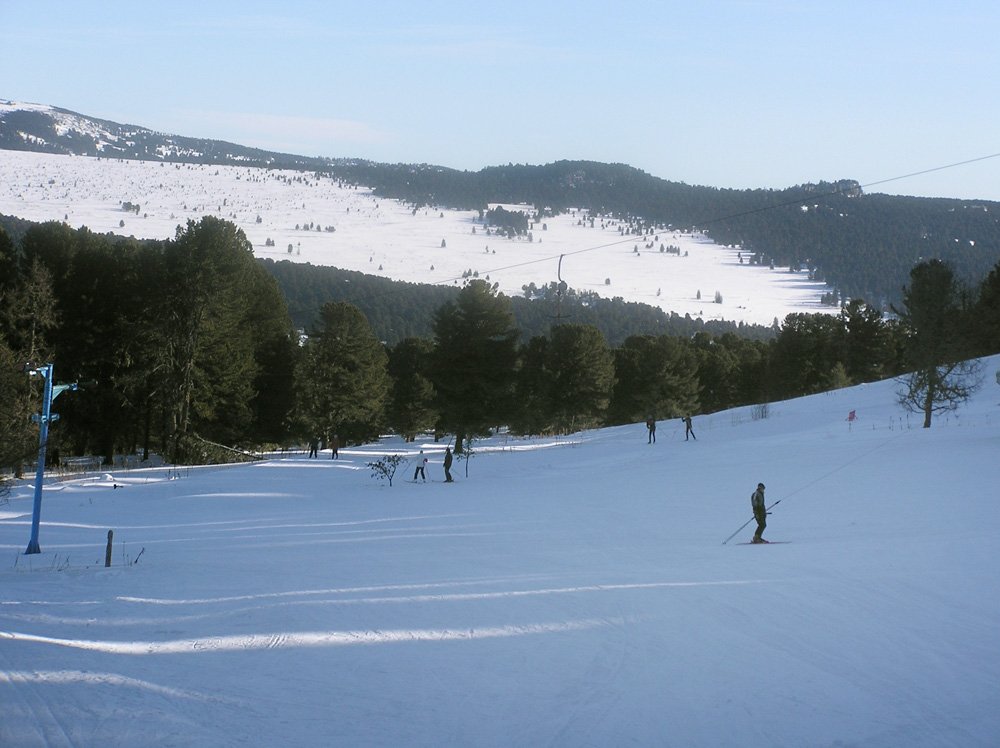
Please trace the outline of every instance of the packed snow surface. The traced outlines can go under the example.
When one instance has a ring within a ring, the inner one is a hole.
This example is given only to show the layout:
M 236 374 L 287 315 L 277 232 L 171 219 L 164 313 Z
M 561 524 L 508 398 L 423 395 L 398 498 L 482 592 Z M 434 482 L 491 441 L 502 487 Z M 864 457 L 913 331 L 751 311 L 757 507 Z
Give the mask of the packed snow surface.
M 178 227 L 209 214 L 231 221 L 244 231 L 257 256 L 342 268 L 409 282 L 456 285 L 473 276 L 495 282 L 506 295 L 520 295 L 529 283 L 539 287 L 563 280 L 574 290 L 643 303 L 695 318 L 769 325 L 791 313 L 838 312 L 838 308 L 820 304 L 827 285 L 810 280 L 807 273 L 752 265 L 738 247 L 719 247 L 703 234 L 667 229 L 638 236 L 619 233 L 623 225 L 611 218 L 596 216 L 592 225 L 584 211 L 574 211 L 535 222 L 530 238 L 510 239 L 487 233 L 477 212 L 424 207 L 419 209 L 312 173 L 231 166 L 209 166 L 71 156 L 0 150 L 0 213 L 36 221 L 58 220 L 71 226 L 147 239 L 174 238 Z M 533 211 L 530 206 L 507 205 L 508 210 Z
M 0 746 L 74 745 L 599 746 L 995 746 L 1000 744 L 1000 598 L 998 594 L 1000 389 L 992 379 L 1000 357 L 986 359 L 986 382 L 969 404 L 925 430 L 895 404 L 896 382 L 888 381 L 770 405 L 694 417 L 695 440 L 685 441 L 681 421 L 661 421 L 652 445 L 642 423 L 551 438 L 495 437 L 474 443 L 471 461 L 455 461 L 453 485 L 442 482 L 443 441 L 391 439 L 310 459 L 298 452 L 242 467 L 109 470 L 45 486 L 39 554 L 23 555 L 29 536 L 33 487 L 20 484 L 0 512 Z M 753 522 L 722 543 L 750 517 L 750 495 L 759 481 L 767 485 L 771 545 L 749 546 Z M 373 479 L 368 464 L 391 452 L 408 455 L 391 485 Z M 427 483 L 412 483 L 414 459 L 421 448 L 431 458 Z M 103 567 L 108 529 L 114 530 L 112 567 Z

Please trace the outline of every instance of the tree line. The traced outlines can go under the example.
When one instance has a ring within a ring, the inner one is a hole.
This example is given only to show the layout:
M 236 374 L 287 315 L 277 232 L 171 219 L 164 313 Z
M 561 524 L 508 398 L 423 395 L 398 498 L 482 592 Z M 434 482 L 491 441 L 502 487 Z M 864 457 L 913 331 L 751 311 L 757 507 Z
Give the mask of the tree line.
M 321 302 L 315 321 L 302 332 L 295 329 L 277 279 L 255 258 L 243 232 L 227 221 L 206 216 L 181 226 L 172 240 L 142 242 L 52 223 L 20 225 L 15 238 L 0 227 L 0 466 L 16 468 L 33 460 L 38 432 L 29 417 L 40 408 L 40 381 L 28 374 L 33 367 L 52 362 L 58 381 L 79 381 L 84 388 L 59 400 L 60 419 L 50 432 L 49 455 L 161 454 L 174 463 L 223 460 L 232 448 L 251 450 L 299 444 L 336 434 L 342 444 L 364 442 L 390 430 L 411 439 L 425 431 L 455 439 L 457 452 L 468 441 L 503 426 L 518 434 L 547 434 L 710 412 L 745 404 L 765 403 L 910 372 L 906 404 L 930 416 L 959 402 L 970 381 L 962 361 L 1000 350 L 1000 264 L 974 289 L 960 284 L 948 264 L 935 259 L 914 266 L 897 314 L 887 317 L 863 300 L 850 300 L 837 315 L 790 314 L 768 340 L 700 330 L 689 334 L 634 334 L 613 345 L 596 324 L 547 316 L 547 329 L 527 337 L 517 325 L 513 300 L 478 278 L 448 292 L 431 315 L 428 334 L 383 341 L 359 305 L 343 300 Z
M 431 337 L 435 311 L 443 304 L 454 299 L 459 291 L 458 283 L 448 286 L 405 282 L 338 268 L 265 258 L 257 260 L 277 281 L 285 297 L 292 322 L 297 328 L 308 329 L 319 323 L 321 306 L 331 301 L 344 301 L 357 306 L 367 318 L 379 340 L 392 345 L 408 337 Z M 522 288 L 524 295 L 510 298 L 516 325 L 523 339 L 545 334 L 554 323 L 567 322 L 596 325 L 611 345 L 617 346 L 630 336 L 640 334 L 689 336 L 702 332 L 720 335 L 729 331 L 743 337 L 766 340 L 775 336 L 775 327 L 716 320 L 705 320 L 662 310 L 650 305 L 626 301 L 620 297 L 603 297 L 594 292 L 562 288 L 554 281 L 540 287 L 530 284 Z

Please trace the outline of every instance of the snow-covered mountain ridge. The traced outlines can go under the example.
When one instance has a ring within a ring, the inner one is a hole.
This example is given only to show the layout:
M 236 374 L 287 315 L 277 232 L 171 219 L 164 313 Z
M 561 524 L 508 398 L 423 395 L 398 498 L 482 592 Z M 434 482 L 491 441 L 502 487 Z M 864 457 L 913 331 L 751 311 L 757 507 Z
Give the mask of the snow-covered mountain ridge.
M 27 150 L 65 155 L 91 156 L 177 162 L 244 164 L 255 166 L 301 169 L 319 168 L 326 160 L 270 152 L 221 141 L 162 133 L 143 127 L 112 122 L 47 105 L 16 102 L 0 99 L 0 149 Z

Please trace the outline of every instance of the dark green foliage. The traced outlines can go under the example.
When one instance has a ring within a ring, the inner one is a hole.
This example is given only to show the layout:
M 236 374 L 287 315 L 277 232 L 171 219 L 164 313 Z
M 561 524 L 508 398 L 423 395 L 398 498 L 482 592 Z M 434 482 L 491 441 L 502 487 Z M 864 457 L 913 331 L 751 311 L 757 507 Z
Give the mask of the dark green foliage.
M 517 358 L 516 342 L 519 334 L 514 326 L 509 300 L 484 281 L 474 280 L 461 290 L 455 302 L 446 303 L 436 314 L 434 327 L 436 343 L 431 372 L 437 395 L 437 407 L 442 428 L 456 434 L 456 454 L 461 454 L 463 437 L 485 434 L 493 427 L 505 423 L 513 411 L 513 389 Z
M 378 436 L 388 395 L 387 355 L 383 346 L 375 337 L 367 321 L 357 308 L 347 303 L 328 303 L 321 310 L 321 326 L 306 342 L 296 377 L 302 437 L 321 436 L 328 440 L 336 433 L 342 443 L 353 441 L 365 441 Z
M 457 296 L 458 288 L 390 281 L 384 278 L 335 268 L 267 259 L 257 260 L 267 272 L 274 277 L 287 301 L 289 316 L 298 329 L 309 329 L 319 324 L 319 311 L 327 302 L 347 302 L 361 310 L 379 339 L 391 345 L 410 337 L 431 338 L 434 313 L 439 307 Z
M 879 309 L 866 304 L 860 298 L 848 302 L 841 310 L 839 320 L 843 330 L 844 344 L 842 361 L 851 384 L 876 381 L 895 374 L 898 358 L 895 346 L 898 327 L 895 323 L 886 323 Z
M 5 493 L 4 477 L 9 466 L 15 475 L 20 476 L 21 465 L 32 460 L 38 447 L 38 430 L 31 424 L 30 415 L 40 409 L 41 397 L 29 385 L 29 378 L 24 371 L 24 361 L 7 344 L 0 333 L 0 497 Z
M 554 327 L 549 338 L 535 337 L 520 352 L 521 363 L 515 385 L 515 410 L 510 422 L 512 431 L 525 434 L 566 433 L 603 424 L 615 378 L 614 357 L 599 330 L 592 326 L 563 324 Z
M 918 264 L 910 273 L 911 283 L 903 292 L 905 308 L 898 314 L 906 336 L 904 349 L 907 363 L 914 369 L 907 378 L 905 391 L 900 393 L 900 401 L 907 409 L 924 414 L 924 429 L 931 426 L 933 414 L 953 410 L 973 393 L 981 383 L 977 362 L 965 360 L 971 348 L 967 316 L 961 305 L 962 295 L 951 268 L 941 261 L 934 260 Z
M 142 243 L 53 223 L 19 226 L 16 240 L 0 231 L 0 261 L 10 272 L 0 280 L 0 362 L 53 361 L 59 382 L 93 380 L 95 384 L 60 402 L 61 421 L 51 430 L 51 444 L 66 454 L 165 449 L 177 460 L 227 459 L 232 447 L 338 433 L 342 441 L 372 439 L 385 424 L 408 437 L 429 428 L 456 434 L 456 456 L 468 438 L 506 424 L 519 433 L 553 433 L 592 426 L 668 418 L 790 397 L 914 370 L 909 406 L 935 413 L 955 407 L 977 382 L 976 372 L 960 362 L 966 356 L 995 352 L 1000 344 L 1000 264 L 981 285 L 970 309 L 949 265 L 935 261 L 914 267 L 899 322 L 883 319 L 876 307 L 851 299 L 837 315 L 791 315 L 776 329 L 713 325 L 556 286 L 526 287 L 526 298 L 508 299 L 479 279 L 460 289 L 400 283 L 337 270 L 254 260 L 244 236 L 231 223 L 209 218 L 187 224 L 173 241 Z M 26 427 L 25 413 L 37 407 L 38 393 L 21 370 L 0 372 L 0 462 L 16 462 L 36 448 L 37 428 Z M 293 335 L 282 290 L 294 290 L 302 312 L 316 299 L 316 313 L 304 327 L 313 333 L 304 348 Z M 344 300 L 329 301 L 338 293 L 358 299 L 370 312 Z M 608 347 L 608 329 L 616 336 L 640 329 Z M 424 330 L 395 340 L 401 330 Z
M 247 436 L 252 444 L 270 443 L 285 444 L 290 433 L 295 401 L 294 372 L 300 351 L 295 333 L 290 323 L 284 298 L 276 281 L 258 265 L 246 290 L 249 304 L 244 324 L 252 333 L 253 355 L 255 366 L 250 404 L 251 418 Z
M 434 429 L 438 414 L 434 408 L 434 388 L 430 378 L 430 366 L 434 345 L 427 339 L 409 338 L 402 341 L 389 350 L 388 372 L 392 382 L 390 395 L 386 413 L 389 427 L 409 441 L 413 441 L 417 434 Z
M 0 224 L 0 294 L 2 294 L 9 286 L 15 282 L 18 273 L 17 268 L 17 256 L 14 242 L 2 224 Z
M 771 372 L 773 384 L 783 397 L 804 395 L 823 391 L 831 388 L 831 377 L 836 363 L 842 360 L 844 355 L 841 323 L 837 317 L 820 314 L 790 314 L 786 318 L 774 345 Z
M 989 274 L 980 287 L 979 294 L 970 317 L 972 322 L 970 332 L 978 355 L 990 355 L 1000 352 L 1000 263 Z
M 486 212 L 485 220 L 487 227 L 493 229 L 506 236 L 511 237 L 527 234 L 529 227 L 528 216 L 522 211 L 508 211 L 501 206 L 497 206 Z
M 700 333 L 692 339 L 692 346 L 698 362 L 697 366 L 700 389 L 700 402 L 703 410 L 708 412 L 725 409 L 744 402 L 755 402 L 762 399 L 759 388 L 752 388 L 750 392 L 744 392 L 743 381 L 744 367 L 749 368 L 741 355 L 751 343 L 728 334 L 717 339 L 704 333 Z M 766 354 L 766 348 L 758 354 L 758 360 Z
M 554 429 L 549 399 L 551 388 L 551 375 L 547 368 L 549 341 L 548 337 L 538 336 L 530 339 L 521 349 L 519 355 L 520 365 L 516 375 L 514 407 L 510 420 L 510 427 L 515 433 L 534 435 L 551 433 Z
M 277 281 L 288 302 L 289 313 L 296 328 L 305 329 L 317 325 L 319 308 L 329 301 L 344 301 L 358 307 L 369 321 L 377 337 L 391 346 L 408 337 L 433 338 L 434 315 L 442 305 L 456 298 L 460 289 L 456 287 L 393 281 L 384 278 L 336 268 L 263 259 L 258 261 Z M 561 322 L 592 325 L 598 328 L 611 346 L 619 345 L 628 337 L 641 334 L 687 336 L 700 332 L 717 334 L 736 333 L 743 337 L 764 340 L 774 337 L 773 328 L 740 323 L 709 321 L 664 312 L 658 308 L 617 298 L 603 298 L 592 292 L 579 293 L 570 288 L 558 299 L 555 294 L 558 285 L 554 281 L 550 286 L 536 287 L 532 284 L 524 288 L 527 298 L 518 296 L 510 298 L 511 310 L 522 340 L 548 335 L 551 327 Z
M 54 445 L 69 453 L 98 453 L 110 460 L 115 453 L 142 447 L 144 457 L 154 441 L 176 459 L 184 459 L 179 448 L 186 433 L 229 444 L 282 437 L 290 402 L 290 358 L 296 349 L 282 298 L 274 280 L 255 262 L 242 232 L 226 222 L 208 218 L 188 224 L 172 242 L 144 242 L 71 229 L 59 223 L 34 224 L 23 232 L 18 250 L 15 279 L 7 282 L 3 298 L 2 329 L 19 355 L 54 363 L 58 381 L 92 381 L 82 395 L 59 402 L 63 418 L 50 434 Z M 283 365 L 289 377 L 275 376 Z M 267 386 L 268 397 L 257 396 Z
M 599 330 L 590 325 L 559 325 L 552 330 L 546 358 L 546 370 L 550 377 L 548 397 L 554 427 L 559 432 L 568 433 L 584 428 L 589 428 L 602 424 L 608 407 L 615 376 L 613 356 Z
M 681 339 L 667 337 L 638 336 L 627 339 L 623 346 L 615 351 L 615 365 L 616 381 L 608 414 L 609 422 L 615 424 L 641 422 L 651 416 L 656 419 L 673 418 L 700 412 L 697 358 L 690 344 Z
M 255 331 L 249 327 L 251 301 L 246 292 L 257 270 L 250 245 L 242 231 L 231 223 L 205 216 L 200 222 L 189 221 L 186 227 L 179 229 L 176 240 L 163 245 L 164 287 L 156 313 L 167 370 L 164 392 L 168 419 L 168 432 L 175 439 L 190 431 L 217 442 L 232 443 L 248 428 L 252 414 L 250 407 L 256 370 L 253 341 Z

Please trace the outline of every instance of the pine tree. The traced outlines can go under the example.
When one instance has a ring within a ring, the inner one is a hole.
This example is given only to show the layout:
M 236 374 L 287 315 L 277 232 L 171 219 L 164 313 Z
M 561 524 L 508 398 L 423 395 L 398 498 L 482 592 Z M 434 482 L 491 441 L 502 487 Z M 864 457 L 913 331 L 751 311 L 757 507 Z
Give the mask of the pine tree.
M 432 377 L 437 393 L 437 404 L 442 428 L 456 434 L 456 453 L 460 454 L 464 437 L 489 433 L 490 428 L 508 421 L 513 413 L 513 389 L 517 360 L 517 339 L 519 334 L 514 325 L 509 300 L 483 280 L 472 280 L 460 293 L 455 302 L 448 302 L 437 311 L 434 323 L 435 349 L 432 361 Z
M 8 487 L 4 485 L 5 468 L 11 467 L 15 476 L 20 476 L 22 464 L 31 460 L 37 448 L 37 427 L 33 427 L 29 417 L 33 412 L 37 412 L 39 399 L 32 398 L 29 386 L 29 378 L 24 369 L 24 361 L 7 344 L 0 333 L 0 497 Z
M 186 228 L 179 228 L 176 239 L 164 246 L 164 277 L 160 307 L 156 310 L 167 366 L 164 392 L 173 460 L 184 459 L 182 444 L 189 433 L 205 433 L 209 438 L 232 441 L 249 424 L 256 368 L 253 356 L 252 332 L 246 325 L 248 302 L 246 290 L 256 268 L 250 244 L 241 230 L 231 223 L 207 215 L 199 222 L 189 221 Z
M 407 441 L 412 441 L 419 432 L 432 429 L 437 419 L 437 413 L 433 406 L 434 398 L 434 388 L 429 376 L 428 367 L 434 345 L 428 340 L 408 337 L 389 350 L 388 369 L 391 380 L 391 392 L 387 408 L 388 424 Z
M 299 421 L 306 437 L 322 436 L 328 439 L 337 434 L 342 443 L 346 440 L 363 441 L 377 436 L 382 425 L 390 383 L 387 371 L 387 355 L 383 345 L 375 336 L 367 320 L 357 307 L 345 302 L 330 302 L 321 307 L 321 327 L 306 343 L 296 377 L 297 382 Z
M 615 384 L 608 419 L 612 423 L 632 423 L 644 420 L 648 417 L 661 418 L 679 417 L 684 414 L 699 412 L 697 369 L 697 358 L 685 342 L 668 336 L 631 336 L 615 353 Z
M 853 384 L 876 381 L 884 377 L 893 367 L 890 328 L 883 320 L 880 310 L 864 303 L 861 299 L 852 299 L 841 309 L 840 320 L 844 334 L 844 366 Z
M 898 393 L 900 404 L 910 411 L 924 413 L 924 429 L 931 426 L 933 414 L 954 410 L 971 396 L 981 384 L 981 367 L 976 360 L 965 360 L 970 348 L 962 335 L 965 319 L 960 304 L 960 292 L 950 267 L 939 259 L 918 264 L 910 273 L 911 284 L 903 292 L 904 310 L 898 314 L 907 334 L 905 348 L 906 358 L 913 370 L 906 380 L 906 388 Z
M 603 336 L 597 328 L 591 325 L 560 325 L 553 328 L 547 354 L 547 369 L 551 378 L 549 394 L 550 409 L 553 414 L 555 426 L 565 433 L 596 426 L 602 423 L 609 404 L 614 378 L 614 360 Z

